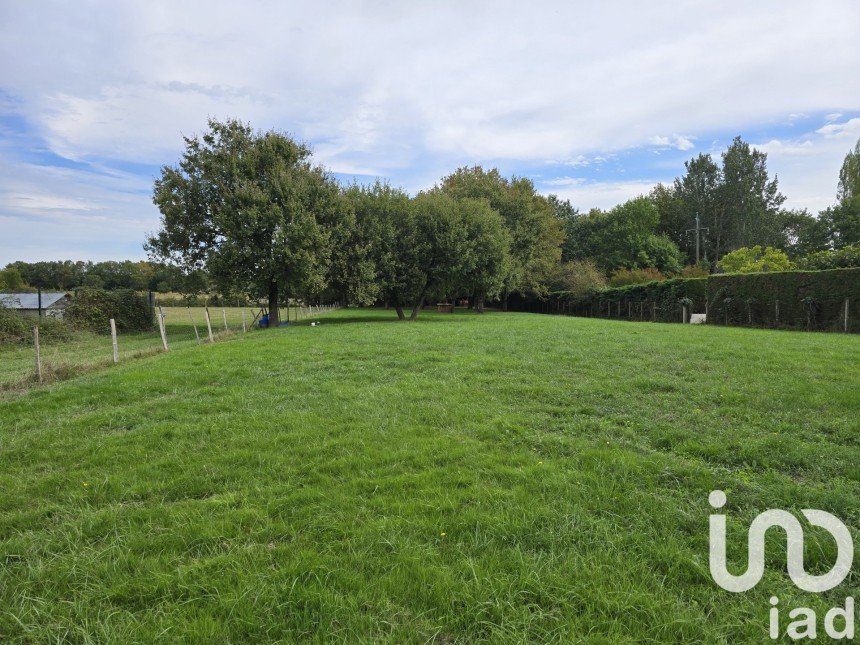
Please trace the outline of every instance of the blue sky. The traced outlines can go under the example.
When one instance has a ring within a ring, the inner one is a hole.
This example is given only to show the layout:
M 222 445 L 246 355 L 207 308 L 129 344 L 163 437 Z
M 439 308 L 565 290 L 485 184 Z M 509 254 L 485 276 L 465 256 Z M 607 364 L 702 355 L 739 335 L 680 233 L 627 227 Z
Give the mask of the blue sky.
M 311 144 L 319 161 L 345 181 L 383 178 L 412 192 L 427 188 L 460 165 L 498 166 L 504 173 L 531 177 L 540 191 L 568 197 L 580 210 L 611 206 L 683 173 L 683 162 L 702 151 L 718 156 L 736 134 L 768 153 L 769 170 L 778 176 L 789 207 L 819 210 L 833 202 L 841 160 L 860 135 L 860 86 L 855 69 L 860 58 L 860 4 L 853 2 L 684 2 L 680 3 L 462 2 L 303 2 L 84 2 L 76 4 L 11 0 L 0 4 L 0 266 L 12 260 L 143 258 L 142 240 L 158 227 L 158 214 L 149 197 L 159 166 L 176 162 L 182 149 L 181 135 L 202 131 L 208 116 L 241 118 L 259 129 L 279 128 Z

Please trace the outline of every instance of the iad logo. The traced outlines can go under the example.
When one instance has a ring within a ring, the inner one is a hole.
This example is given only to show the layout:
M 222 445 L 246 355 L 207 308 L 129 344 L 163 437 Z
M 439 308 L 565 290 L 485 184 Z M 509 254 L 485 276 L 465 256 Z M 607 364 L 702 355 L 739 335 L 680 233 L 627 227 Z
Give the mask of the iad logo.
M 818 593 L 832 589 L 841 583 L 851 571 L 854 553 L 853 540 L 847 527 L 834 515 L 821 510 L 805 509 L 800 511 L 811 525 L 823 528 L 833 536 L 837 545 L 837 556 L 835 564 L 827 573 L 820 575 L 809 575 L 804 568 L 804 540 L 803 527 L 795 516 L 785 510 L 773 509 L 760 513 L 751 523 L 748 533 L 748 559 L 746 571 L 741 576 L 728 573 L 726 559 L 726 516 L 722 514 L 710 514 L 710 571 L 715 582 L 725 590 L 736 593 L 748 591 L 757 585 L 763 576 L 765 559 L 765 537 L 768 529 L 779 526 L 787 535 L 787 567 L 790 578 L 797 587 L 804 591 Z M 827 612 L 824 622 L 825 631 L 829 637 L 854 639 L 854 598 L 847 597 L 844 608 L 835 607 Z M 793 639 L 806 638 L 815 639 L 817 631 L 817 617 L 812 609 L 800 607 L 789 612 L 789 618 L 798 619 L 788 625 L 786 635 Z M 780 636 L 778 598 L 771 597 L 770 636 L 775 639 Z M 714 509 L 722 509 L 728 500 L 723 491 L 716 490 L 709 494 L 709 503 Z M 836 628 L 836 619 L 844 621 L 844 628 Z

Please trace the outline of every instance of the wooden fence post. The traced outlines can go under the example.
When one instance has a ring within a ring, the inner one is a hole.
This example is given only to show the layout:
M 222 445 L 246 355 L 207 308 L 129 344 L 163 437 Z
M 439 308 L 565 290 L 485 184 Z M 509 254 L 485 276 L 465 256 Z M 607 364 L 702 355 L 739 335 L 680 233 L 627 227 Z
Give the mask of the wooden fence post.
M 656 322 L 656 302 L 652 302 L 652 322 Z
M 682 323 L 686 323 L 687 321 L 687 309 L 686 305 L 682 305 Z
M 214 342 L 214 339 L 211 324 L 211 320 L 209 312 L 208 307 L 205 307 L 204 311 L 208 332 L 208 338 L 210 343 Z
M 224 325 L 225 332 L 229 330 L 227 322 L 226 311 L 223 307 L 222 310 L 222 314 Z
M 158 306 L 159 314 L 158 318 L 159 324 L 159 329 L 164 350 L 167 351 L 169 350 L 166 334 L 163 311 L 161 306 Z
M 775 327 L 778 327 L 779 323 L 779 299 L 775 300 Z
M 848 333 L 849 305 L 849 300 L 847 297 L 844 302 L 844 326 L 843 324 L 844 333 Z
M 42 373 L 42 368 L 40 351 L 39 330 L 38 325 L 33 328 L 35 355 L 35 369 L 37 378 L 39 383 L 42 383 L 43 378 Z
M 118 363 L 119 358 L 117 337 L 115 320 L 110 318 L 110 325 L 112 341 L 113 357 L 113 362 Z
M 247 333 L 246 322 L 245 312 L 243 308 L 241 311 L 242 323 L 242 329 L 243 333 Z
M 190 307 L 187 307 L 188 316 L 191 323 L 194 331 L 197 344 L 200 344 L 200 339 L 198 331 L 195 323 L 194 322 Z

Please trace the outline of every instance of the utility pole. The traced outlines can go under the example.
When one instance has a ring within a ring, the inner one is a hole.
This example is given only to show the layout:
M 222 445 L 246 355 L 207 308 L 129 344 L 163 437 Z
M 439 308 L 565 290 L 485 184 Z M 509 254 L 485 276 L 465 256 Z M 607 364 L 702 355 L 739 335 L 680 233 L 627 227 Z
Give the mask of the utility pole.
M 709 230 L 709 227 L 701 227 L 700 222 L 700 216 L 697 210 L 695 220 L 695 229 L 687 229 L 688 232 L 695 232 L 695 245 L 696 250 L 695 252 L 696 264 L 698 265 L 700 258 L 700 232 Z

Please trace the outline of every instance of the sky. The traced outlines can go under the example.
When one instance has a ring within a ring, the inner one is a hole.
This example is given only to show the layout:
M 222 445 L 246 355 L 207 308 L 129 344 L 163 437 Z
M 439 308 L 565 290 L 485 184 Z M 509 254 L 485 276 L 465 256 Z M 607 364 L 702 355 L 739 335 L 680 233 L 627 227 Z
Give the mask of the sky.
M 736 135 L 768 154 L 768 170 L 777 176 L 788 207 L 817 211 L 833 204 L 841 161 L 860 136 L 860 1 L 664 2 L 446 2 L 191 2 L 65 2 L 5 0 L 0 5 L 0 267 L 13 260 L 144 259 L 143 239 L 159 227 L 159 214 L 150 197 L 161 166 L 176 164 L 183 150 L 183 136 L 203 132 L 208 118 L 239 118 L 259 130 L 281 130 L 312 146 L 315 158 L 344 182 L 384 179 L 413 193 L 430 187 L 459 166 L 478 164 L 532 179 L 539 192 L 568 198 L 578 209 L 607 208 L 684 174 L 684 161 L 704 152 L 718 157 Z

